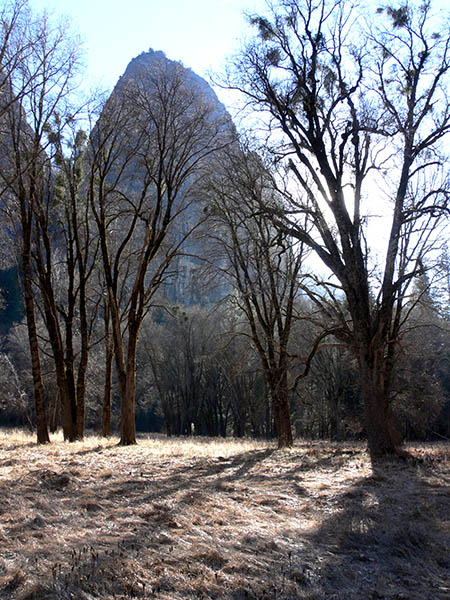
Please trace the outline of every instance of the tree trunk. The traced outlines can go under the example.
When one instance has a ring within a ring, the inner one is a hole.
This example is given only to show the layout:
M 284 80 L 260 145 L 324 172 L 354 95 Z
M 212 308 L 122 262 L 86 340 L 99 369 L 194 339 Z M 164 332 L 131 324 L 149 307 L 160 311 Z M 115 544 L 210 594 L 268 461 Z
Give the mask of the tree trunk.
M 293 447 L 293 439 L 291 425 L 287 372 L 288 371 L 286 356 L 282 352 L 279 358 L 278 365 L 266 371 L 266 379 L 268 385 L 278 442 L 278 448 Z
M 72 442 L 76 440 L 76 402 L 72 368 L 73 358 L 70 357 L 71 350 L 68 343 L 65 350 L 58 318 L 58 314 L 50 278 L 44 268 L 41 255 L 40 260 L 37 264 L 39 272 L 40 289 L 42 294 L 46 326 L 49 334 L 56 374 L 57 384 L 61 401 L 61 416 L 64 440 Z M 67 369 L 67 365 L 70 365 L 70 369 Z
M 49 424 L 49 428 L 51 433 L 55 433 L 58 428 L 59 417 L 60 411 L 60 406 L 59 393 L 57 393 L 50 402 L 49 409 L 49 415 L 50 419 Z
M 24 248 L 23 265 L 24 293 L 27 322 L 28 335 L 32 367 L 32 371 L 35 401 L 37 436 L 37 440 L 38 444 L 44 444 L 50 442 L 47 425 L 44 400 L 43 385 L 37 331 L 34 307 L 33 293 L 30 272 L 29 256 L 26 255 L 26 251 Z
M 361 385 L 365 411 L 365 424 L 369 451 L 372 461 L 391 456 L 399 456 L 402 438 L 395 423 L 390 404 L 390 390 L 384 380 L 383 358 L 368 365 L 364 359 L 360 360 Z
M 37 433 L 37 443 L 41 444 L 50 443 L 45 408 L 42 374 L 35 314 L 34 297 L 32 286 L 31 261 L 31 243 L 32 221 L 32 207 L 29 207 L 24 193 L 19 193 L 23 246 L 22 253 L 23 279 L 25 306 L 30 353 L 31 359 L 33 383 L 35 402 L 36 421 Z
M 277 396 L 272 396 L 273 408 L 277 433 L 278 443 L 278 448 L 285 448 L 293 446 L 293 440 L 290 416 L 290 411 L 287 393 L 283 392 L 274 392 Z
M 290 411 L 288 396 L 287 375 L 286 368 L 280 373 L 270 373 L 268 376 L 268 382 L 278 442 L 278 448 L 293 447 L 293 439 L 291 426 Z
M 133 436 L 130 435 L 129 424 L 134 414 L 134 399 L 130 400 L 129 392 L 130 394 L 127 370 L 125 366 L 123 343 L 120 321 L 120 315 L 116 300 L 112 289 L 110 287 L 109 292 L 109 303 L 112 327 L 114 355 L 120 398 L 120 430 L 121 434 L 120 445 L 128 445 L 136 442 L 126 440 L 131 440 Z M 133 334 L 131 328 L 129 330 L 129 344 L 130 338 Z M 132 401 L 133 406 L 129 406 Z
M 120 445 L 131 445 L 136 443 L 135 411 L 136 374 L 134 370 L 127 373 L 127 379 L 126 394 L 124 398 L 121 398 L 120 425 Z
M 137 321 L 129 323 L 126 378 L 125 395 L 121 396 L 120 441 L 120 445 L 131 445 L 136 443 L 135 406 L 136 382 L 136 353 L 139 325 Z
M 112 385 L 112 371 L 113 351 L 109 337 L 107 337 L 106 342 L 105 378 L 104 385 L 103 408 L 102 431 L 103 438 L 111 436 L 111 407 Z
M 103 437 L 107 437 L 111 436 L 111 412 L 112 384 L 112 366 L 114 351 L 110 331 L 110 307 L 108 301 L 104 300 L 104 310 L 105 343 L 105 370 L 104 389 L 103 400 L 102 423 L 102 433 Z
M 65 382 L 68 398 L 68 417 L 69 429 L 67 433 L 67 439 L 72 442 L 83 438 L 79 436 L 78 425 L 78 402 L 77 391 L 75 381 L 75 361 L 73 343 L 73 318 L 72 309 L 69 309 L 69 316 L 66 321 L 66 354 L 64 362 L 64 374 Z
M 78 377 L 77 385 L 76 406 L 76 415 L 75 432 L 75 436 L 77 440 L 84 440 L 85 418 L 85 380 L 83 374 L 82 378 Z
M 61 403 L 61 417 L 64 441 L 75 441 L 75 430 L 76 408 L 73 404 L 73 398 L 69 391 L 69 386 L 64 365 L 63 348 L 59 337 L 56 332 L 57 331 L 51 321 L 54 315 L 51 315 L 49 320 L 48 310 L 46 311 L 47 317 L 47 326 L 51 339 L 51 343 L 56 373 L 57 384 Z
M 85 302 L 86 295 L 85 286 L 80 284 L 80 320 L 81 342 L 80 358 L 78 368 L 76 387 L 76 438 L 81 441 L 84 437 L 85 423 L 85 415 L 86 409 L 85 405 L 86 391 L 86 379 L 89 356 L 89 336 Z

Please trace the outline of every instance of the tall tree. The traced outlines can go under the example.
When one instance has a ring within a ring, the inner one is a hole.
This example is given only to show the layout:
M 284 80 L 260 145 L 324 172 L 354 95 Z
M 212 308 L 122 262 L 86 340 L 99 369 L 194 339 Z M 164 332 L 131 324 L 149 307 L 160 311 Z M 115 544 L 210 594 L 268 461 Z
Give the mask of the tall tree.
M 450 130 L 450 105 L 446 91 L 450 66 L 450 41 L 448 23 L 437 23 L 430 2 L 380 7 L 375 21 L 361 31 L 362 14 L 345 0 L 279 0 L 266 15 L 251 18 L 259 33 L 237 59 L 228 84 L 242 91 L 252 107 L 264 114 L 273 152 L 291 182 L 285 189 L 286 211 L 268 209 L 276 226 L 310 247 L 332 273 L 347 299 L 349 318 L 332 311 L 332 303 L 321 302 L 325 313 L 341 322 L 339 337 L 353 348 L 358 361 L 369 449 L 373 459 L 398 453 L 401 440 L 390 408 L 395 353 L 403 321 L 406 291 L 436 237 L 435 231 L 448 209 L 449 191 L 444 142 Z M 378 255 L 370 254 L 371 217 L 384 212 L 383 230 L 388 232 L 385 247 Z M 307 226 L 297 219 L 298 214 L 307 216 Z M 363 6 L 366 16 L 371 7 Z
M 196 215 L 196 189 L 205 172 L 207 159 L 214 151 L 229 143 L 228 116 L 218 111 L 218 104 L 186 69 L 156 52 L 149 65 L 145 63 L 149 55 L 138 57 L 135 72 L 126 74 L 119 83 L 105 107 L 91 138 L 91 204 L 99 234 L 106 293 L 109 301 L 115 360 L 121 402 L 120 443 L 126 445 L 135 443 L 136 352 L 140 328 L 153 296 L 167 275 L 169 266 L 198 222 Z
M 271 186 L 271 179 L 257 154 L 236 152 L 227 153 L 216 170 L 212 182 L 213 198 L 211 202 L 215 226 L 210 237 L 219 248 L 215 263 L 225 277 L 229 277 L 237 291 L 236 301 L 243 312 L 250 327 L 251 338 L 260 358 L 274 415 L 279 447 L 290 447 L 293 443 L 290 418 L 288 377 L 290 363 L 289 340 L 295 315 L 295 300 L 299 289 L 303 250 L 302 242 L 294 249 L 288 236 L 276 230 L 272 223 L 260 209 L 261 204 L 274 200 L 275 193 Z
M 11 20 L 21 29 L 12 31 L 3 40 L 8 71 L 3 73 L 1 117 L 2 197 L 2 209 L 8 216 L 17 241 L 19 241 L 25 303 L 34 385 L 38 443 L 45 443 L 49 441 L 46 423 L 34 300 L 32 256 L 38 218 L 51 194 L 51 167 L 50 158 L 46 151 L 50 146 L 49 131 L 51 123 L 59 112 L 63 112 L 67 97 L 73 88 L 73 80 L 79 54 L 76 42 L 68 35 L 64 24 L 52 26 L 46 14 L 35 18 L 27 10 L 27 2 L 14 2 L 12 6 Z M 19 54 L 13 59 L 19 40 L 22 44 Z
M 49 170 L 49 193 L 38 200 L 33 249 L 34 262 L 40 289 L 45 319 L 53 354 L 61 404 L 64 439 L 72 442 L 84 436 L 86 380 L 90 339 L 97 312 L 99 301 L 89 295 L 88 283 L 95 265 L 97 245 L 92 236 L 89 205 L 86 192 L 87 184 L 83 181 L 84 157 L 86 146 L 86 133 L 77 129 L 76 120 L 71 116 L 64 128 L 59 113 L 54 120 L 53 127 L 47 127 L 50 145 L 47 150 L 51 163 Z M 70 132 L 64 136 L 64 129 Z

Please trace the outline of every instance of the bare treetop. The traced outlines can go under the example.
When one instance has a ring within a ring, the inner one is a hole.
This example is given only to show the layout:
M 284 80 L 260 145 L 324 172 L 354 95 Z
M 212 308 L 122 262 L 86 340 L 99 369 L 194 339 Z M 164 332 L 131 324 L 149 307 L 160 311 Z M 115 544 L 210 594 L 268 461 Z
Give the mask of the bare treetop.
M 450 104 L 444 89 L 448 86 L 450 65 L 448 26 L 432 17 L 431 3 L 379 9 L 370 20 L 368 4 L 359 9 L 343 1 L 280 0 L 272 5 L 268 16 L 254 16 L 250 19 L 258 31 L 229 71 L 228 85 L 243 92 L 249 108 L 262 113 L 261 128 L 266 128 L 266 141 L 278 170 L 275 180 L 286 201 L 283 210 L 265 207 L 275 226 L 311 247 L 335 276 L 346 297 L 350 314 L 340 334 L 355 347 L 366 382 L 367 393 L 366 412 L 366 425 L 373 454 L 389 453 L 396 445 L 388 417 L 391 379 L 396 344 L 403 321 L 402 311 L 406 292 L 412 280 L 418 275 L 438 238 L 439 226 L 448 213 L 449 183 L 445 139 L 450 130 Z M 369 259 L 370 216 L 377 213 L 389 214 L 384 260 L 379 277 L 373 279 Z M 314 297 L 329 315 L 332 302 Z M 335 313 L 334 318 L 342 322 L 342 315 Z M 372 410 L 372 405 L 385 408 Z

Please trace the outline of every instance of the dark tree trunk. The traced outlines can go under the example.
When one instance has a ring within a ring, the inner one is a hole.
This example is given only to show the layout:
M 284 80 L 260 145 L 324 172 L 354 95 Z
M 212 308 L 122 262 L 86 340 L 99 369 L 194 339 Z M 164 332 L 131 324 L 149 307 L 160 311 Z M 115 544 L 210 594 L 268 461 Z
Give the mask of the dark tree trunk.
M 76 415 L 76 405 L 74 405 L 74 397 L 70 392 L 70 388 L 65 367 L 64 347 L 62 342 L 60 329 L 58 323 L 55 304 L 51 302 L 47 296 L 49 290 L 42 285 L 41 289 L 44 299 L 44 303 L 47 329 L 49 333 L 56 373 L 56 377 L 59 394 L 61 401 L 61 416 L 64 440 L 72 442 L 76 439 L 75 431 Z
M 120 445 L 131 445 L 136 444 L 135 406 L 136 382 L 136 357 L 137 341 L 139 328 L 139 324 L 137 321 L 129 323 L 127 355 L 126 382 L 125 387 L 125 394 L 121 397 L 120 428 Z
M 383 360 L 380 364 L 368 364 L 364 359 L 360 360 L 361 386 L 365 411 L 365 422 L 369 453 L 373 461 L 382 458 L 401 454 L 400 447 L 402 443 L 402 436 L 397 428 L 391 407 L 390 388 L 386 386 Z
M 67 402 L 69 415 L 68 414 L 69 429 L 67 439 L 72 442 L 83 438 L 81 431 L 81 437 L 78 427 L 78 402 L 77 391 L 75 381 L 75 360 L 73 344 L 73 311 L 71 306 L 69 311 L 69 315 L 66 321 L 66 354 L 64 364 L 64 374 L 65 382 L 68 398 Z
M 291 426 L 290 411 L 287 390 L 274 390 L 272 393 L 272 399 L 273 411 L 278 442 L 278 448 L 293 447 L 293 439 Z
M 104 385 L 103 408 L 102 430 L 102 434 L 105 438 L 111 436 L 111 411 L 112 383 L 112 372 L 113 352 L 110 340 L 107 338 L 106 343 L 105 377 Z
M 77 440 L 84 440 L 85 420 L 85 381 L 85 373 L 87 369 L 87 355 L 84 359 L 82 355 L 80 359 L 81 361 L 79 368 L 76 392 L 76 415 L 75 434 Z M 84 373 L 80 373 L 80 369 L 84 370 Z M 83 365 L 84 360 L 86 360 L 86 365 Z
M 84 437 L 85 423 L 85 413 L 86 409 L 85 405 L 86 391 L 86 378 L 89 356 L 89 335 L 86 308 L 86 292 L 84 282 L 84 273 L 79 277 L 83 279 L 82 285 L 80 282 L 80 321 L 81 343 L 80 358 L 78 368 L 76 387 L 76 438 L 81 441 Z
M 136 353 L 139 330 L 142 320 L 142 314 L 136 315 L 137 292 L 133 291 L 128 317 L 128 339 L 126 359 L 126 364 L 120 322 L 120 315 L 118 305 L 112 287 L 109 287 L 109 304 L 111 311 L 111 317 L 114 346 L 114 353 L 120 396 L 120 445 L 132 445 L 136 443 L 135 404 L 136 382 Z
M 265 373 L 270 394 L 272 409 L 279 448 L 284 448 L 293 446 L 289 400 L 288 379 L 287 380 L 288 366 L 286 356 L 282 351 L 277 366 Z
M 57 431 L 58 427 L 60 412 L 60 403 L 59 394 L 56 394 L 50 402 L 49 409 L 49 428 L 51 433 L 55 433 Z
M 401 454 L 400 447 L 402 443 L 402 437 L 397 427 L 391 410 L 386 400 L 378 395 L 376 390 L 369 389 L 364 392 L 365 402 L 365 420 L 369 452 L 372 460 L 377 460 L 381 458 L 392 456 L 397 456 Z
M 112 366 L 114 354 L 113 343 L 110 332 L 110 308 L 108 303 L 106 300 L 103 307 L 104 311 L 105 343 L 105 372 L 102 417 L 102 433 L 103 437 L 107 437 L 111 436 L 111 421 L 112 381 Z
M 397 456 L 401 454 L 400 447 L 402 443 L 402 437 L 396 426 L 391 407 L 391 390 L 393 366 L 393 347 L 388 345 L 389 320 L 387 318 L 385 324 L 379 319 L 377 335 L 370 338 L 368 332 L 365 338 L 359 340 L 359 346 L 358 359 L 361 389 L 365 413 L 365 425 L 369 451 L 372 461 L 389 456 Z
M 32 283 L 31 256 L 31 245 L 33 214 L 33 206 L 29 204 L 25 192 L 22 188 L 18 196 L 20 207 L 23 246 L 22 251 L 23 280 L 24 290 L 25 308 L 27 323 L 28 336 L 31 360 L 35 403 L 37 438 L 37 443 L 42 444 L 50 443 L 45 408 L 43 385 L 35 312 L 34 297 Z M 34 195 L 30 193 L 30 199 Z M 20 173 L 20 166 L 18 170 Z
M 37 437 L 37 442 L 41 444 L 50 443 L 46 418 L 44 397 L 42 376 L 36 322 L 35 318 L 34 301 L 30 272 L 30 266 L 29 255 L 25 246 L 23 257 L 23 270 L 25 305 L 30 352 L 31 358 L 35 402 Z
M 135 370 L 132 372 L 128 372 L 127 376 L 126 395 L 121 399 L 120 422 L 120 445 L 131 445 L 136 444 L 135 408 L 136 375 Z
M 56 374 L 56 378 L 61 401 L 62 424 L 64 440 L 72 442 L 76 440 L 76 403 L 73 367 L 73 338 L 72 334 L 73 324 L 73 301 L 69 301 L 68 313 L 65 317 L 65 329 L 66 343 L 64 347 L 63 336 L 59 321 L 52 279 L 51 245 L 46 222 L 41 216 L 36 233 L 35 247 L 36 251 L 35 262 L 39 278 L 39 284 L 44 306 L 45 322 L 49 334 Z M 43 244 L 45 254 L 43 254 L 41 244 Z

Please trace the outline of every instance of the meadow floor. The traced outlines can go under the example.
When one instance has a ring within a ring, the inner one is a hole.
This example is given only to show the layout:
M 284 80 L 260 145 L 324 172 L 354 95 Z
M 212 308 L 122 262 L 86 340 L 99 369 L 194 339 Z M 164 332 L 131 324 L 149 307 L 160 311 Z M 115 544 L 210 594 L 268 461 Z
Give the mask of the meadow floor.
M 374 471 L 362 444 L 297 442 L 293 450 L 279 451 L 268 443 L 232 440 L 144 438 L 134 447 L 118 447 L 116 439 L 89 438 L 84 442 L 66 444 L 57 438 L 50 446 L 37 446 L 32 438 L 18 432 L 0 432 L 0 598 L 15 600 L 50 599 L 55 600 L 132 599 L 229 599 L 442 600 L 450 598 L 450 456 L 448 444 L 412 446 L 408 449 L 421 460 L 417 464 L 388 462 Z

